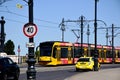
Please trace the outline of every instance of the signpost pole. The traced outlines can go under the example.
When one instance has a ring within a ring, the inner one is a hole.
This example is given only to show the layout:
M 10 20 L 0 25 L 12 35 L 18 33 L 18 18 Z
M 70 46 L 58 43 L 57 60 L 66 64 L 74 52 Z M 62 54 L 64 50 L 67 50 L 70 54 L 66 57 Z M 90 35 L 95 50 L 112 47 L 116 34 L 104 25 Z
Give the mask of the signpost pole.
M 20 45 L 18 45 L 18 64 L 20 64 Z
M 34 47 L 28 47 L 28 57 L 27 64 L 28 62 L 27 75 L 27 80 L 36 80 L 36 73 L 35 66 L 36 60 L 34 58 Z M 29 23 L 33 23 L 33 0 L 29 0 L 28 2 L 29 10 Z M 34 41 L 34 37 L 30 37 L 29 39 L 29 43 L 33 43 Z M 29 31 L 28 30 L 28 32 L 29 32 Z

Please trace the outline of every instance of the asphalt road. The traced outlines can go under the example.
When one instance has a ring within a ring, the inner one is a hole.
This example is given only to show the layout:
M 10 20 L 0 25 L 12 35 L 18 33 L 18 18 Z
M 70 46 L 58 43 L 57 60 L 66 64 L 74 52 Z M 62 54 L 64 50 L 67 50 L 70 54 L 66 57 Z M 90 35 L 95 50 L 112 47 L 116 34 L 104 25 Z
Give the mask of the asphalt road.
M 36 80 L 63 80 L 68 77 L 78 73 L 79 72 L 75 72 L 74 70 L 60 70 L 56 71 L 49 71 L 41 72 L 37 72 L 36 76 Z M 21 74 L 19 80 L 26 80 L 26 74 Z
M 36 80 L 64 80 L 69 77 L 77 74 L 81 74 L 87 72 L 85 71 L 80 72 L 82 71 L 78 72 L 76 72 L 74 66 L 72 65 L 68 66 L 64 66 L 52 67 L 45 67 L 37 66 L 36 69 L 37 73 L 36 74 Z M 102 64 L 101 67 L 101 69 L 105 69 L 116 68 L 120 67 L 120 64 Z M 26 72 L 27 68 L 22 67 L 21 69 L 21 73 L 19 79 L 20 80 L 27 80 Z

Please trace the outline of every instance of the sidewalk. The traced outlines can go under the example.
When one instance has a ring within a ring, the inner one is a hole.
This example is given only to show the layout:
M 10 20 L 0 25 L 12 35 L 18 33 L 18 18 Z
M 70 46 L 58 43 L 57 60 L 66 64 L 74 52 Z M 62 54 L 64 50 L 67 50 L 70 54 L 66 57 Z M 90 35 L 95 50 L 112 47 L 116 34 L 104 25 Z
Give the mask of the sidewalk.
M 65 79 L 66 80 L 120 80 L 120 68 L 113 68 L 111 69 L 102 69 L 98 71 L 93 71 L 81 73 L 79 73 L 70 77 Z

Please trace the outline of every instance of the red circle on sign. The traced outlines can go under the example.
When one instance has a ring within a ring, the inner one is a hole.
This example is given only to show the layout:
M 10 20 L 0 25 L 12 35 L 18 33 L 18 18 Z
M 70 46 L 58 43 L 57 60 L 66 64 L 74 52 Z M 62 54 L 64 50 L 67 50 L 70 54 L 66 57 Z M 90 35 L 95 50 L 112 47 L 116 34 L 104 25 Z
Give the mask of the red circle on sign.
M 36 25 L 33 23 L 26 23 L 23 28 L 23 32 L 25 35 L 26 36 L 30 38 L 34 37 L 36 34 L 38 30 Z

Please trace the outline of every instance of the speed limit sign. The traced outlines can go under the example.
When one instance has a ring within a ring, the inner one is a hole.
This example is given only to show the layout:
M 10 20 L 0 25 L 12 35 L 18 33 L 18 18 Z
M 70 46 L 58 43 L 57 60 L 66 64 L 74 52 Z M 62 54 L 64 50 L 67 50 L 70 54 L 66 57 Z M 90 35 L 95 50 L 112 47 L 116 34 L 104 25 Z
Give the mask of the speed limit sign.
M 25 35 L 26 36 L 30 38 L 34 37 L 36 35 L 37 31 L 37 26 L 33 23 L 29 23 L 25 24 L 23 28 L 23 32 Z

